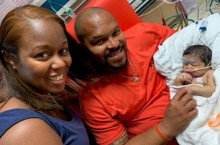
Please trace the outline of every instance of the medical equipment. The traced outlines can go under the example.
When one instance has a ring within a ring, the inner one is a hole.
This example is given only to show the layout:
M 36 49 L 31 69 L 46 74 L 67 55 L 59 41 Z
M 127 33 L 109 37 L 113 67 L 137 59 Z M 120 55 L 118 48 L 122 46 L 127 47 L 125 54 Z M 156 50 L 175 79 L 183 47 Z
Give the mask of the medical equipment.
M 220 64 L 220 62 L 216 63 L 215 63 L 209 66 L 204 67 L 192 70 L 192 72 L 197 71 L 203 70 L 209 68 L 216 66 Z

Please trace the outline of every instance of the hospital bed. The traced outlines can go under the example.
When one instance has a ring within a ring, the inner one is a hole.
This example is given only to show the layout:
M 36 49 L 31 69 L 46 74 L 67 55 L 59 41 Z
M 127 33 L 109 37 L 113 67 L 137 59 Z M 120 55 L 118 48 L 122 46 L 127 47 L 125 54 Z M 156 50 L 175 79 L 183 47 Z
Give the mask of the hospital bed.
M 193 96 L 196 101 L 197 101 L 198 115 L 190 124 L 188 128 L 179 135 L 177 136 L 177 140 L 180 145 L 220 145 L 220 64 L 220 26 L 219 28 L 220 20 L 220 14 L 216 13 L 204 18 L 189 25 L 176 33 L 167 39 L 159 46 L 159 50 L 155 53 L 154 58 L 156 68 L 162 75 L 166 77 L 166 82 L 170 89 L 170 98 L 172 99 L 175 94 L 175 90 L 173 88 L 173 81 L 177 74 L 181 72 L 182 66 L 182 60 L 181 60 L 183 52 L 188 46 L 196 44 L 202 44 L 206 45 L 210 47 L 212 51 L 212 59 L 211 64 L 214 71 L 214 77 L 216 85 L 216 89 L 212 96 L 208 98 L 203 97 L 199 96 Z

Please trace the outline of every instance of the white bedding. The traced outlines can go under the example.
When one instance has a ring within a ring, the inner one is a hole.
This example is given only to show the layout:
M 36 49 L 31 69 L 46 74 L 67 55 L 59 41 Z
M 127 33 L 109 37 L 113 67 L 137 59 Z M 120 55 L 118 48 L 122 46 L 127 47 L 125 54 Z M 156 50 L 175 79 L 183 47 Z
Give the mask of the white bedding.
M 173 85 L 173 81 L 176 75 L 181 72 L 182 64 L 181 58 L 184 50 L 189 46 L 195 44 L 204 44 L 208 46 L 212 49 L 212 64 L 216 64 L 220 63 L 220 14 L 215 13 L 195 23 L 191 24 L 173 35 L 166 40 L 163 44 L 159 46 L 159 50 L 155 53 L 154 58 L 156 68 L 162 75 L 166 76 L 166 80 L 167 84 L 170 88 L 171 96 L 171 100 L 176 91 L 170 87 Z M 220 65 L 216 65 L 213 67 L 214 71 L 214 76 L 216 84 L 216 89 L 212 96 L 209 98 L 198 96 L 194 96 L 197 102 L 197 107 L 199 111 L 198 115 L 191 123 L 186 130 L 177 136 L 177 140 L 180 145 L 220 145 L 220 116 L 219 119 L 219 127 L 211 128 L 208 126 L 208 122 L 213 118 L 220 114 Z M 205 24 L 207 29 L 207 30 L 203 32 L 200 30 L 200 26 Z

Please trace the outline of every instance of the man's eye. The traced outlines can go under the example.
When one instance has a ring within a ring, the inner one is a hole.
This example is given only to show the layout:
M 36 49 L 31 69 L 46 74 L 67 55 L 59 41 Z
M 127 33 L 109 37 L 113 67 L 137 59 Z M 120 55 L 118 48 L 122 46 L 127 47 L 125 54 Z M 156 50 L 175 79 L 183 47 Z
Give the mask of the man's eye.
M 104 40 L 98 40 L 96 43 L 96 45 L 102 45 L 104 42 Z
M 118 29 L 114 31 L 113 36 L 118 36 L 120 33 L 120 29 Z

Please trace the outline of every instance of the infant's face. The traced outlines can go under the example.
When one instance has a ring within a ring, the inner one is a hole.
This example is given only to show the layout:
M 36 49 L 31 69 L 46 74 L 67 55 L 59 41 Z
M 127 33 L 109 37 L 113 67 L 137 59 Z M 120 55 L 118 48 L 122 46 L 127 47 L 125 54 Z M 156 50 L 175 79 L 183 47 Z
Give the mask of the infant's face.
M 194 77 L 198 77 L 202 76 L 206 73 L 208 69 L 204 69 L 200 70 L 199 69 L 206 67 L 204 62 L 198 57 L 193 55 L 187 54 L 189 55 L 184 55 L 182 59 L 183 63 L 183 72 L 189 73 L 190 74 Z

